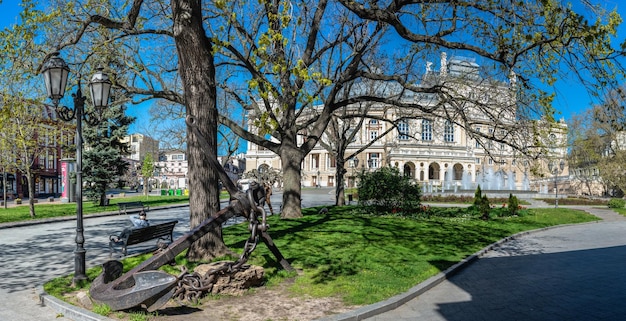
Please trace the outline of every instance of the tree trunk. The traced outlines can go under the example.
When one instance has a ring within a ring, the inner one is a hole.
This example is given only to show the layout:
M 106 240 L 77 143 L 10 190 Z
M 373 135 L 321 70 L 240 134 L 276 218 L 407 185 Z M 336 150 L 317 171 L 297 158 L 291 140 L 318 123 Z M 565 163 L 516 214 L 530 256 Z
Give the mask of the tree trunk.
M 209 151 L 203 150 L 192 130 L 187 129 L 187 151 L 189 164 L 190 216 L 190 225 L 192 229 L 219 210 L 219 192 L 216 171 L 209 167 L 208 157 L 217 157 L 217 118 L 215 72 L 211 42 L 206 36 L 202 23 L 201 0 L 172 0 L 171 4 L 174 22 L 173 29 L 179 61 L 179 73 L 183 84 L 185 104 L 187 109 L 187 115 L 194 116 L 199 131 L 211 145 Z M 188 259 L 192 261 L 209 260 L 219 256 L 232 253 L 225 245 L 222 238 L 221 229 L 217 228 L 192 244 L 187 255 Z
M 281 158 L 283 169 L 284 186 L 283 195 L 283 201 L 281 214 L 281 218 L 287 219 L 294 218 L 302 218 L 301 203 L 301 173 L 300 168 L 303 158 L 297 147 L 290 147 L 283 146 Z
M 100 195 L 99 202 L 99 206 L 105 206 L 109 204 L 106 204 L 106 198 L 107 200 L 106 191 L 105 193 L 101 193 Z
M 147 177 L 143 177 L 143 192 L 144 196 L 148 197 L 149 193 L 150 186 L 149 185 L 149 178 Z
M 335 205 L 340 206 L 345 206 L 344 180 L 344 176 L 346 172 L 344 159 L 337 157 L 336 162 L 336 177 L 335 181 L 337 182 L 335 194 L 335 198 L 336 200 Z
M 35 218 L 36 214 L 35 212 L 35 208 L 34 204 L 35 200 L 34 195 L 35 197 L 35 187 L 34 183 L 33 174 L 29 171 L 27 171 L 26 175 L 27 179 L 29 194 L 29 208 L 30 216 L 31 218 Z

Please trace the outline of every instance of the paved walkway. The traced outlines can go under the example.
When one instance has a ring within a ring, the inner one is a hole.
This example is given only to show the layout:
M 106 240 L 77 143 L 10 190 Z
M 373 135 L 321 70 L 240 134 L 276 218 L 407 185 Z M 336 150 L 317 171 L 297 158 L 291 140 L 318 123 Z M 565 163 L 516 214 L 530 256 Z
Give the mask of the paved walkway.
M 552 228 L 528 234 L 501 244 L 441 283 L 393 310 L 365 319 L 373 321 L 430 320 L 465 321 L 470 320 L 622 320 L 626 318 L 626 219 L 610 210 L 587 207 L 579 207 L 603 219 L 597 223 L 593 223 Z

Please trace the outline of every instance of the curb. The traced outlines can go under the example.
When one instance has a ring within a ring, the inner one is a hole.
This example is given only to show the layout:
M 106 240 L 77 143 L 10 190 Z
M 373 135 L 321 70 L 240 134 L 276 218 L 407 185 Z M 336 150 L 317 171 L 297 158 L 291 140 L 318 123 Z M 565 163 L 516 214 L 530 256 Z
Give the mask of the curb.
M 37 286 L 37 292 L 41 304 L 49 307 L 56 311 L 64 317 L 71 319 L 75 321 L 114 321 L 114 320 L 74 305 L 68 303 L 54 297 L 50 295 L 45 292 L 42 286 Z

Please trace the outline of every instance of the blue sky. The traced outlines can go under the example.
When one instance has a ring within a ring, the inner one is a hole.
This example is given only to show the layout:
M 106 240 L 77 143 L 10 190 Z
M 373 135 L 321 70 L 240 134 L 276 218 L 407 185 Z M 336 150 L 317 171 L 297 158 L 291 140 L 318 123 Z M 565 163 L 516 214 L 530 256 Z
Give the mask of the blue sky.
M 571 115 L 579 113 L 590 107 L 593 102 L 589 93 L 577 83 L 576 79 L 563 79 L 557 82 L 556 87 L 557 96 L 554 106 L 559 112 L 558 118 L 564 117 L 566 119 L 570 119 Z M 0 29 L 16 22 L 20 11 L 19 0 L 0 0 Z M 127 113 L 138 118 L 136 122 L 131 128 L 130 132 L 141 132 L 141 128 L 150 128 L 148 123 L 149 117 L 148 112 L 149 104 L 145 104 L 129 106 Z M 624 20 L 626 19 L 626 3 L 622 4 L 619 0 L 605 0 L 603 2 L 607 8 L 617 7 L 618 11 Z M 626 38 L 626 20 L 620 29 L 616 41 L 621 42 Z

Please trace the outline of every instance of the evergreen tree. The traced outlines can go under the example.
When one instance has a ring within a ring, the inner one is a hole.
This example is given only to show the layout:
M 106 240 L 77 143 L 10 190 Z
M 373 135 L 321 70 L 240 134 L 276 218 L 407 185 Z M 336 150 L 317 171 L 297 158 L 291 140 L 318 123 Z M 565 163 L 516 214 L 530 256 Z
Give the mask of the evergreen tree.
M 83 157 L 83 179 L 85 186 L 85 194 L 87 198 L 99 204 L 101 206 L 105 206 L 106 194 L 106 190 L 111 186 L 128 170 L 129 163 L 122 158 L 130 154 L 130 147 L 127 143 L 123 143 L 122 140 L 127 134 L 129 125 L 136 119 L 125 115 L 123 106 L 109 106 L 102 116 L 102 122 L 96 126 L 86 126 L 84 129 L 84 137 L 87 147 L 84 152 Z

